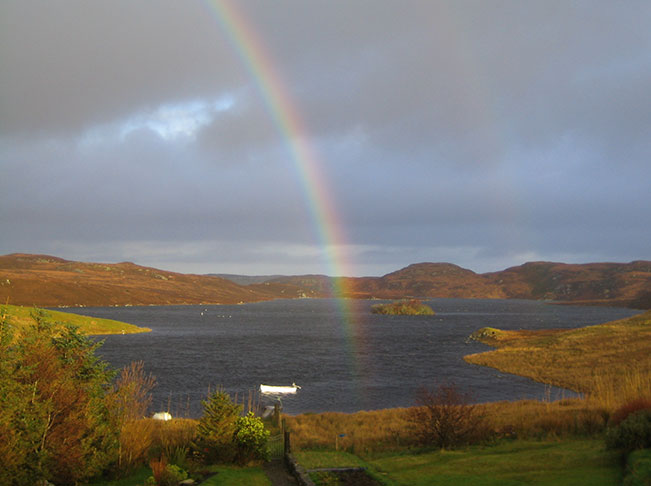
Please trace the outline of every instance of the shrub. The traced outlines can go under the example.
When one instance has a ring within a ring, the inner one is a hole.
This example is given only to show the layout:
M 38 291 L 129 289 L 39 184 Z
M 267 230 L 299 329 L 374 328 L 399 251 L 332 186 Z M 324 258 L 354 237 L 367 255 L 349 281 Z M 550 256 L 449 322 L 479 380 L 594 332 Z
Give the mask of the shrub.
M 609 428 L 606 435 L 606 444 L 608 448 L 615 449 L 620 449 L 626 451 L 631 451 L 637 449 L 651 448 L 651 410 L 641 410 L 630 414 L 619 425 Z
M 651 398 L 638 398 L 624 404 L 613 413 L 610 418 L 610 423 L 613 425 L 618 425 L 632 413 L 642 410 L 649 409 L 651 410 Z
M 260 418 L 255 416 L 253 412 L 249 412 L 246 416 L 237 418 L 234 439 L 237 449 L 237 460 L 241 463 L 246 463 L 252 460 L 259 459 L 267 459 L 267 442 L 269 435 L 269 431 L 265 430 L 264 424 Z
M 172 464 L 168 464 L 165 458 L 155 459 L 150 461 L 150 465 L 153 475 L 146 480 L 146 485 L 154 486 L 177 486 L 179 482 L 187 479 L 188 475 L 184 470 L 177 466 Z
M 458 387 L 452 383 L 440 384 L 435 390 L 423 388 L 419 391 L 417 398 L 417 406 L 409 411 L 409 420 L 413 427 L 417 442 L 423 445 L 432 445 L 442 448 L 451 448 L 481 440 L 487 437 L 488 432 L 478 408 L 470 403 L 470 395 L 460 391 Z
M 216 390 L 207 400 L 202 402 L 204 413 L 200 419 L 196 429 L 197 437 L 193 445 L 197 454 L 202 461 L 207 463 L 222 462 L 230 462 L 234 459 L 236 451 L 233 439 L 236 431 L 236 422 L 242 410 L 241 406 L 233 403 L 229 395 L 222 390 Z
M 117 462 L 115 466 L 115 472 L 120 476 L 127 475 L 137 467 L 145 462 L 146 454 L 152 443 L 153 435 L 153 423 L 142 419 L 147 413 L 152 400 L 151 391 L 155 385 L 156 381 L 152 374 L 145 374 L 143 361 L 137 361 L 122 369 L 111 392 L 107 397 L 114 429 L 119 431 L 119 442 Z
M 141 419 L 139 420 L 129 420 L 120 426 L 120 431 L 118 457 L 117 462 L 114 467 L 114 474 L 121 477 L 128 475 L 141 465 L 146 464 L 148 453 L 154 442 L 155 430 L 156 425 L 152 419 Z
M 153 375 L 144 373 L 144 361 L 137 361 L 131 363 L 122 369 L 115 383 L 113 391 L 109 397 L 111 404 L 111 413 L 116 416 L 120 422 L 124 422 L 128 420 L 133 420 L 140 419 L 146 416 L 152 401 L 151 392 L 156 384 L 156 380 Z
M 150 460 L 149 464 L 152 471 L 153 484 L 159 484 L 164 474 L 167 463 L 166 458 L 163 457 L 159 458 Z

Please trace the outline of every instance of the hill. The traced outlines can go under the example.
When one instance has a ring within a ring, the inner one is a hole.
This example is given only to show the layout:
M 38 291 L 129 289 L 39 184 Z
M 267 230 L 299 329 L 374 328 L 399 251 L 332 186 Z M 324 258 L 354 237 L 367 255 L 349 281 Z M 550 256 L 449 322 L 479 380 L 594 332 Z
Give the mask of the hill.
M 627 306 L 643 309 L 651 309 L 651 261 L 635 261 L 630 263 L 605 263 L 571 264 L 544 262 L 534 262 L 496 272 L 480 274 L 449 263 L 417 263 L 380 277 L 342 278 L 340 283 L 346 297 L 355 298 L 399 299 L 408 298 L 517 298 L 591 305 Z M 295 293 L 303 293 L 309 296 L 332 296 L 335 280 L 330 277 L 312 276 L 275 278 L 261 285 L 289 285 Z
M 508 298 L 503 290 L 479 274 L 467 269 L 448 263 L 420 263 L 410 265 L 405 268 L 378 278 L 370 278 L 350 279 L 348 286 L 352 289 L 354 294 L 361 295 L 366 294 L 375 298 L 389 299 L 414 297 L 445 298 Z
M 651 308 L 651 261 L 635 261 L 627 264 L 612 263 L 570 264 L 542 262 L 533 262 L 494 273 L 484 274 L 484 277 L 496 285 L 501 287 L 508 298 L 517 298 L 538 299 L 591 304 L 621 305 L 626 306 L 633 304 L 640 308 Z
M 277 297 L 261 290 L 251 289 L 217 277 L 175 273 L 137 265 L 129 262 L 113 264 L 76 262 L 45 255 L 12 254 L 0 257 L 0 301 L 23 305 L 37 305 L 43 307 L 66 306 L 154 305 L 219 303 L 224 304 L 269 300 Z
M 13 254 L 0 257 L 0 302 L 8 300 L 14 304 L 48 306 L 168 305 L 175 304 L 229 304 L 285 298 L 316 298 L 333 297 L 335 288 L 343 289 L 343 296 L 350 298 L 404 299 L 409 298 L 520 298 L 592 305 L 628 306 L 643 309 L 651 309 L 651 262 L 570 264 L 546 262 L 533 262 L 496 272 L 480 274 L 449 263 L 417 263 L 380 277 L 331 277 L 320 275 L 252 277 L 227 275 L 223 278 L 213 275 L 190 275 L 164 271 L 127 262 L 115 264 L 73 262 L 56 257 L 41 255 Z
M 266 275 L 254 276 L 231 274 L 206 274 L 209 276 L 213 276 L 228 280 L 233 282 L 239 285 L 248 285 L 262 283 L 270 281 L 274 279 L 285 277 L 280 275 Z

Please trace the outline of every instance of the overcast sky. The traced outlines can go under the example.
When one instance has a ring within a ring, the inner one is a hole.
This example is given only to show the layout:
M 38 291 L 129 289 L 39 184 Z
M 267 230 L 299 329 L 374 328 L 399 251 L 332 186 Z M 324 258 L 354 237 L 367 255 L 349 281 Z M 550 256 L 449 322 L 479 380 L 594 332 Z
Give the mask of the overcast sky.
M 481 273 L 537 260 L 572 262 L 651 260 L 651 1 L 524 1 L 237 0 L 220 8 L 240 19 L 231 24 L 215 2 L 192 0 L 57 1 L 3 0 L 0 4 L 0 253 L 46 253 L 77 261 L 128 262 L 191 273 L 295 274 L 332 272 L 325 243 L 351 263 L 343 268 L 351 275 L 382 275 L 418 261 L 448 261 Z M 322 241 L 316 216 L 310 209 L 310 190 L 291 151 L 292 137 L 300 137 L 315 155 L 321 179 L 311 182 L 327 189 L 336 213 L 330 233 L 344 236 Z M 299 116 L 298 130 L 284 132 L 265 98 L 264 86 L 272 72 L 287 97 L 285 106 Z M 241 36 L 269 64 L 251 69 L 232 35 L 239 27 Z

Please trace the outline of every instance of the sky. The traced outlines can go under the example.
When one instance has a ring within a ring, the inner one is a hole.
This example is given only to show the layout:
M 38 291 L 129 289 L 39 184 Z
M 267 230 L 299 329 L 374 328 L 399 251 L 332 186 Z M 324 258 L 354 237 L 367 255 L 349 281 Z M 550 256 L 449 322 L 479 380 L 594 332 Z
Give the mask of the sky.
M 540 260 L 573 263 L 651 259 L 651 1 L 485 0 L 237 0 L 141 0 L 3 0 L 0 4 L 0 253 L 43 253 L 73 260 L 134 263 L 187 273 L 382 275 L 419 261 L 448 262 L 482 273 Z

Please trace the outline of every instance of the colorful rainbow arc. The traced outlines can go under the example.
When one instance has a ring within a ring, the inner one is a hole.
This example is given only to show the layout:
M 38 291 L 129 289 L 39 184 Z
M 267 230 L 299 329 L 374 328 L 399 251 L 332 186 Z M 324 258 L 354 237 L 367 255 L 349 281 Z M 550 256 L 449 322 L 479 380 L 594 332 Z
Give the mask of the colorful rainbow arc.
M 270 117 L 286 142 L 293 162 L 302 183 L 302 188 L 318 238 L 327 256 L 328 273 L 332 276 L 344 276 L 347 262 L 343 250 L 346 241 L 336 208 L 318 157 L 309 142 L 309 131 L 276 68 L 273 59 L 255 30 L 244 15 L 236 8 L 233 2 L 213 0 L 206 2 L 228 40 L 249 72 L 258 90 Z
M 304 198 L 307 204 L 314 227 L 324 252 L 329 275 L 336 277 L 350 275 L 350 262 L 345 254 L 346 240 L 339 216 L 325 177 L 321 170 L 322 164 L 310 143 L 309 131 L 276 68 L 272 57 L 253 27 L 232 2 L 224 0 L 204 0 L 234 50 L 252 77 L 270 116 L 288 146 L 294 166 L 301 180 Z M 345 279 L 335 279 L 334 290 L 338 303 L 349 353 L 353 375 L 358 379 L 360 367 L 356 358 L 358 354 L 359 331 L 353 317 L 352 302 L 341 297 L 345 294 Z

